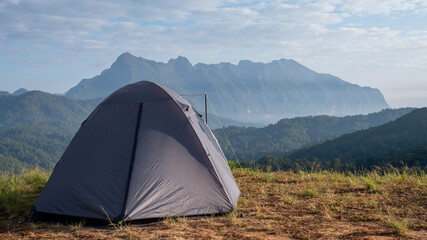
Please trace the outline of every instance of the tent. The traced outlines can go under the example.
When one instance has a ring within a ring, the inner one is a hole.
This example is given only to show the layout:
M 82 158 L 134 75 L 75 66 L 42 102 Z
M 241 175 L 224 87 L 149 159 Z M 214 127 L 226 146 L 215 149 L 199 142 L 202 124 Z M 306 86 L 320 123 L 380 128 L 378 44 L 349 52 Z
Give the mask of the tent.
M 142 81 L 124 86 L 107 97 L 86 119 L 63 154 L 35 205 L 33 211 L 33 216 L 53 215 L 117 221 L 126 221 L 161 218 L 171 216 L 185 216 L 219 214 L 229 212 L 236 208 L 240 192 L 223 153 L 216 139 L 201 117 L 184 98 L 166 87 L 147 81 Z

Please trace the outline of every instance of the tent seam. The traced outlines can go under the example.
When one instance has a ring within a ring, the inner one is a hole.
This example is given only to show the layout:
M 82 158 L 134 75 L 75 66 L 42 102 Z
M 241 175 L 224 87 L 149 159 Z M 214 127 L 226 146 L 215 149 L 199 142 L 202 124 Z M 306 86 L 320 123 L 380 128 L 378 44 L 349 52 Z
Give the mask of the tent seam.
M 126 216 L 126 210 L 127 202 L 129 191 L 131 181 L 134 165 L 135 160 L 138 137 L 141 119 L 142 112 L 143 108 L 143 103 L 139 103 L 138 114 L 137 118 L 136 129 L 134 137 L 134 142 L 132 152 L 131 160 L 129 168 L 128 179 L 125 194 L 123 206 L 121 215 L 119 215 L 118 220 L 124 220 Z

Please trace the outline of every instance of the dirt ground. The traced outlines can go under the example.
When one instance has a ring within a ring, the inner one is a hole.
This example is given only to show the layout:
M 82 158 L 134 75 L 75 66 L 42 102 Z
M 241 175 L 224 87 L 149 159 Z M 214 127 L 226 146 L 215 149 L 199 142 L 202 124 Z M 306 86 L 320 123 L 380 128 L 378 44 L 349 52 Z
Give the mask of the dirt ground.
M 3 216 L 0 225 L 0 239 L 427 239 L 427 176 L 396 173 L 381 174 L 371 173 L 356 176 L 329 172 L 311 173 L 301 172 L 297 173 L 285 172 L 264 173 L 257 171 L 233 170 L 234 175 L 242 193 L 238 203 L 238 210 L 227 215 L 193 220 L 185 218 L 168 218 L 154 225 L 144 226 L 137 225 L 109 226 L 102 228 L 87 227 L 81 222 L 69 225 L 38 223 L 21 223 L 22 217 Z

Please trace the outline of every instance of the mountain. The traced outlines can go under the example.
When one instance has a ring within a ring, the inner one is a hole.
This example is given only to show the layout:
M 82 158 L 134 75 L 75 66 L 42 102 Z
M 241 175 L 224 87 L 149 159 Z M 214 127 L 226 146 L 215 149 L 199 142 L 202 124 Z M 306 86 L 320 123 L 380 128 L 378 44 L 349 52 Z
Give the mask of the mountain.
M 389 107 L 380 91 L 369 87 L 362 87 L 344 81 L 335 76 L 315 72 L 293 60 L 282 59 L 273 61 L 268 64 L 243 60 L 236 65 L 230 63 L 208 64 L 199 63 L 193 66 L 186 57 L 179 57 L 171 60 L 167 63 L 161 63 L 124 53 L 108 68 L 99 75 L 89 79 L 84 79 L 77 85 L 64 94 L 69 97 L 75 99 L 90 99 L 104 97 L 124 85 L 142 80 L 149 80 L 166 86 L 181 94 L 207 93 L 219 116 L 246 122 L 274 122 L 285 117 L 289 117 L 326 114 L 341 116 L 375 112 Z M 198 110 L 203 110 L 203 100 L 194 99 L 189 99 Z
M 413 110 L 413 108 L 402 108 L 400 109 L 389 109 L 379 112 L 366 115 L 358 115 L 342 117 L 322 116 L 317 116 L 301 117 L 289 119 L 283 119 L 275 123 L 262 128 L 229 126 L 223 130 L 218 129 L 213 131 L 218 140 L 225 154 L 228 159 L 235 159 L 233 153 L 233 148 L 237 159 L 256 160 L 265 156 L 272 156 L 281 157 L 293 151 L 331 139 L 335 138 L 341 135 L 363 129 L 378 126 L 396 119 L 404 115 Z M 234 147 L 230 149 L 230 144 Z
M 12 93 L 14 94 L 11 95 L 17 96 L 22 94 L 28 92 L 28 90 L 24 88 L 21 88 L 19 89 Z
M 0 96 L 0 130 L 3 130 L 19 126 L 27 126 L 31 125 L 40 126 L 48 126 L 63 130 L 64 131 L 76 131 L 80 125 L 97 105 L 100 103 L 101 99 L 83 100 L 76 100 L 61 96 L 56 96 L 48 93 L 37 91 L 29 91 L 17 96 L 9 95 Z
M 353 165 L 359 168 L 363 167 L 368 168 L 376 165 L 380 166 L 388 163 L 396 166 L 404 164 L 411 166 L 427 167 L 427 108 L 422 108 L 414 110 L 408 114 L 386 124 L 344 135 L 333 140 L 327 141 L 321 144 L 297 151 L 287 157 L 290 159 L 304 159 L 311 160 L 315 158 L 322 162 L 338 161 L 342 164 L 348 164 Z

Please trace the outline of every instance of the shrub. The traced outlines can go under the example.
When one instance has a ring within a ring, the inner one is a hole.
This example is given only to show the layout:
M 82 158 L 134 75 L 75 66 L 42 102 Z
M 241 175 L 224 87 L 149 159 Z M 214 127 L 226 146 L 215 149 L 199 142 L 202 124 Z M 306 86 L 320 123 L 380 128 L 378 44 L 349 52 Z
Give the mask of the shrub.
M 234 161 L 228 160 L 228 164 L 231 170 L 237 169 L 236 168 L 236 162 Z

